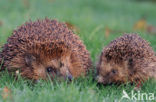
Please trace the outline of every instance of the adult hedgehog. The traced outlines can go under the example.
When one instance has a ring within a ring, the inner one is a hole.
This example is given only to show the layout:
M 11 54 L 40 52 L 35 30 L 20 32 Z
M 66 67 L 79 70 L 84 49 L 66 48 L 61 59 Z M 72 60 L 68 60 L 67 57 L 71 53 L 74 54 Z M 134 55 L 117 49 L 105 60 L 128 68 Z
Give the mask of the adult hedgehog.
M 91 61 L 89 52 L 87 51 L 85 46 L 82 42 L 77 35 L 73 34 L 73 32 L 66 27 L 66 25 L 55 20 L 50 20 L 46 18 L 47 19 L 41 20 L 39 20 L 35 22 L 28 22 L 21 26 L 16 30 L 13 32 L 12 36 L 8 38 L 7 42 L 3 47 L 2 51 L 0 53 L 0 63 L 2 63 L 2 66 L 1 71 L 6 69 L 7 68 L 8 72 L 14 72 L 19 71 L 20 75 L 26 78 L 35 80 L 42 79 L 46 79 L 50 76 L 53 80 L 53 77 L 60 77 L 67 78 L 78 77 L 82 75 L 85 75 L 91 66 Z
M 139 86 L 141 82 L 146 80 L 150 78 L 155 78 L 156 80 L 156 60 L 155 53 L 152 48 L 153 47 L 150 47 L 148 42 L 143 39 L 136 34 L 124 34 L 124 35 L 111 42 L 109 45 L 104 48 L 101 54 L 100 59 L 97 65 L 97 75 L 98 73 L 97 79 L 99 83 L 108 84 L 113 84 L 111 83 L 118 84 L 129 82 L 138 84 Z

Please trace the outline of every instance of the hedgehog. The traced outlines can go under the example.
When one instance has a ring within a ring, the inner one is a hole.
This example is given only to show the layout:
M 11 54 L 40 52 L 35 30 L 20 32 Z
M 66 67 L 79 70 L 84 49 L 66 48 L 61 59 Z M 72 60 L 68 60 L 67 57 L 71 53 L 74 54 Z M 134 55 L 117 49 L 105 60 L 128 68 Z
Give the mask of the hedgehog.
M 1 67 L 0 71 L 2 71 L 6 70 L 10 73 L 16 74 L 17 71 L 23 78 L 34 80 L 38 80 L 41 79 L 45 80 L 51 78 L 49 79 L 53 79 L 56 77 L 63 79 L 70 79 L 75 78 L 86 75 L 86 74 L 89 70 L 92 64 L 91 57 L 90 59 L 90 54 L 83 43 L 78 36 L 71 31 L 65 24 L 65 23 L 58 22 L 57 20 L 51 20 L 47 18 L 44 19 L 35 21 L 31 21 L 27 22 L 13 31 L 12 35 L 8 38 L 7 43 L 2 47 L 2 51 L 0 53 L 0 61 Z
M 156 79 L 156 60 L 155 53 L 149 43 L 143 39 L 137 34 L 131 34 L 128 33 L 124 34 L 120 37 L 110 42 L 110 44 L 104 48 L 101 54 L 98 62 L 96 68 L 97 72 L 97 76 L 96 78 L 98 82 L 98 84 L 108 85 L 115 84 L 119 85 L 129 83 L 134 84 L 139 88 L 143 82 L 149 79 L 149 78 Z

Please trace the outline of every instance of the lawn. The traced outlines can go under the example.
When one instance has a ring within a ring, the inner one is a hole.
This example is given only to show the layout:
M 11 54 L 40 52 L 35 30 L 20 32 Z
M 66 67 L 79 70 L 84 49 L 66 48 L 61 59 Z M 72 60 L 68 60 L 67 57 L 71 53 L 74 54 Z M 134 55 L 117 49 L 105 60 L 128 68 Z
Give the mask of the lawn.
M 25 22 L 31 20 L 33 21 L 47 17 L 51 19 L 57 19 L 63 22 L 67 22 L 71 24 L 75 27 L 77 36 L 78 34 L 87 47 L 88 50 L 90 51 L 92 60 L 95 66 L 102 48 L 108 44 L 112 40 L 126 32 L 129 33 L 136 32 L 145 39 L 150 42 L 152 47 L 156 52 L 156 34 L 152 34 L 144 29 L 143 30 L 140 28 L 134 31 L 134 25 L 139 22 L 140 18 L 145 18 L 146 25 L 151 25 L 156 27 L 156 2 L 149 0 L 0 0 L 0 47 L 6 42 L 7 38 L 11 35 L 12 31 Z M 119 86 L 114 85 L 110 86 L 97 86 L 97 82 L 93 80 L 94 73 L 90 73 L 84 78 L 80 78 L 75 80 L 70 83 L 65 81 L 63 82 L 46 82 L 41 80 L 38 84 L 33 84 L 29 81 L 19 78 L 19 80 L 15 80 L 13 77 L 8 75 L 7 72 L 2 72 L 0 76 L 0 102 L 63 102 L 132 102 L 136 100 L 125 99 L 121 100 L 122 95 L 124 89 L 130 97 L 134 86 L 128 84 Z M 149 93 L 153 93 L 156 97 L 156 81 L 150 80 L 143 84 L 142 88 L 139 92 L 133 91 L 136 93 L 140 92 L 140 94 L 147 93 L 150 97 Z M 147 102 L 146 97 L 143 98 L 145 99 L 140 101 Z M 156 102 L 156 98 L 152 102 Z M 137 94 L 138 98 L 140 96 Z M 145 24 L 140 25 L 144 26 Z

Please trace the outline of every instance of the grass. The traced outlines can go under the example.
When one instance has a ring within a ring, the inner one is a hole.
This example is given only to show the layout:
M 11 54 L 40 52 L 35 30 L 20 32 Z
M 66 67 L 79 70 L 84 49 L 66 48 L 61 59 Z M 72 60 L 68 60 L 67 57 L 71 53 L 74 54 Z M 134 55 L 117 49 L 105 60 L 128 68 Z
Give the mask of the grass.
M 138 32 L 140 36 L 149 41 L 156 52 L 156 35 L 151 35 L 144 31 L 133 31 L 133 25 L 143 16 L 145 16 L 148 24 L 156 26 L 156 12 L 156 3 L 150 1 L 120 0 L 1 0 L 0 3 L 0 45 L 6 43 L 7 38 L 11 35 L 12 31 L 25 22 L 30 20 L 34 20 L 43 18 L 47 17 L 52 19 L 56 18 L 60 21 L 65 21 L 69 22 L 73 24 L 80 29 L 78 33 L 77 33 L 84 42 L 91 54 L 92 60 L 95 64 L 102 49 L 105 46 L 112 40 L 119 36 L 124 32 Z M 110 86 L 103 86 L 97 87 L 96 82 L 92 81 L 94 75 L 90 74 L 85 78 L 80 78 L 70 83 L 66 82 L 46 82 L 42 81 L 36 84 L 31 84 L 31 82 L 20 78 L 17 80 L 7 74 L 7 72 L 3 72 L 5 73 L 1 73 L 0 80 L 0 102 L 6 101 L 7 102 L 119 102 L 122 96 L 122 91 L 125 90 L 130 95 L 134 87 L 128 84 L 119 86 L 114 85 Z M 142 88 L 141 93 L 154 93 L 156 98 L 156 82 L 151 80 L 144 84 Z M 4 100 L 2 97 L 4 87 L 8 87 L 11 91 L 11 99 Z M 117 31 L 110 33 L 109 37 L 105 37 L 105 30 L 106 26 L 112 30 Z M 132 102 L 135 100 L 121 100 L 121 102 Z

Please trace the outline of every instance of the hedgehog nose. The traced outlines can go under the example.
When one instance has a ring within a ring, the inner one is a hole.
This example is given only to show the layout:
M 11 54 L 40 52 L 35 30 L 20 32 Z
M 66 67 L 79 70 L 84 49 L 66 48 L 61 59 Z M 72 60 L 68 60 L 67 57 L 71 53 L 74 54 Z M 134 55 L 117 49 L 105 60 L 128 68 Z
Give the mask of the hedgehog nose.
M 72 75 L 70 73 L 67 77 L 69 81 L 72 81 Z
M 104 81 L 102 76 L 97 76 L 96 79 L 98 83 L 103 83 L 103 81 Z

